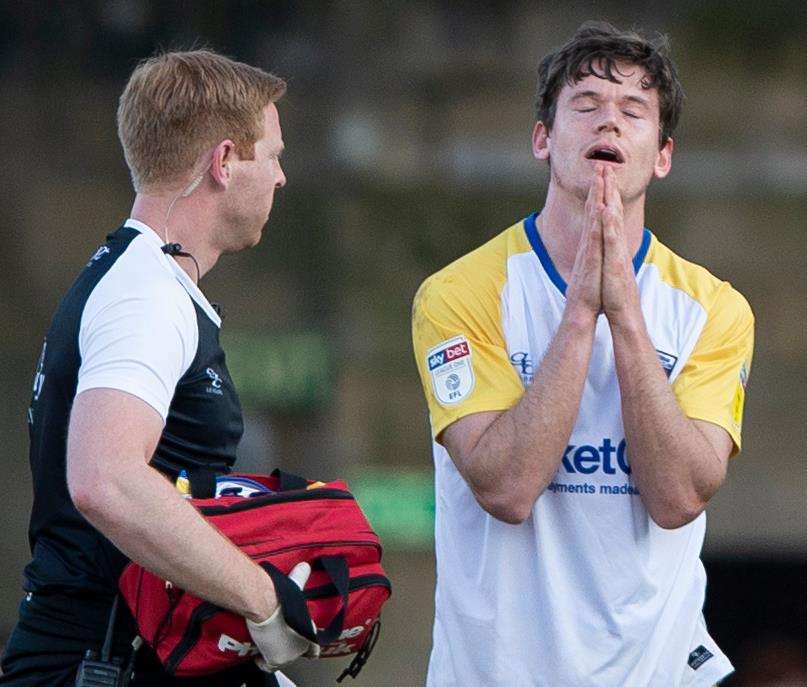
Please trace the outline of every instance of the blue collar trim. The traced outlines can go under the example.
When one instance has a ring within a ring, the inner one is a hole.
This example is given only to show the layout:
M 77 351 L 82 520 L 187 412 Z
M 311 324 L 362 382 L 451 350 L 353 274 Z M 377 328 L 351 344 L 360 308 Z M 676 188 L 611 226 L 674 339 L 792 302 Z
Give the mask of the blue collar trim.
M 633 258 L 633 263 L 634 273 L 637 274 L 645 260 L 651 241 L 652 234 L 646 226 L 643 230 L 642 240 L 639 248 Z
M 524 229 L 528 240 L 533 250 L 537 256 L 548 277 L 561 293 L 565 296 L 567 285 L 557 270 L 538 232 L 536 225 L 537 211 L 524 219 Z M 643 264 L 651 242 L 652 234 L 646 226 L 643 230 L 642 242 L 632 261 L 635 275 Z
M 545 247 L 537 230 L 536 223 L 537 211 L 524 219 L 524 226 L 528 240 L 534 251 L 538 257 L 547 275 L 560 292 L 565 295 L 567 285 L 564 279 L 560 275 L 554 265 Z

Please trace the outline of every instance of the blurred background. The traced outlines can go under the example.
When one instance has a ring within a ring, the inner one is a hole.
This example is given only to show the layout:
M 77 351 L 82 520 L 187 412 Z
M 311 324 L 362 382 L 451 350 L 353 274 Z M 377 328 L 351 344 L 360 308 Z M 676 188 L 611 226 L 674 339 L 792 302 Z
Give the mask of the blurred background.
M 704 559 L 710 576 L 705 613 L 711 632 L 737 666 L 731 686 L 807 685 L 807 469 L 802 431 L 807 423 L 807 249 L 807 21 L 802 2 L 595 2 L 577 3 L 342 0 L 338 2 L 158 2 L 154 0 L 0 3 L 0 136 L 3 142 L 0 273 L 4 407 L 1 417 L 0 550 L 0 647 L 15 621 L 23 567 L 28 558 L 26 531 L 31 499 L 25 414 L 42 338 L 59 299 L 106 234 L 126 219 L 133 195 L 115 131 L 116 101 L 135 63 L 158 49 L 211 47 L 287 77 L 290 91 L 280 105 L 288 183 L 278 197 L 261 245 L 246 254 L 224 257 L 201 286 L 224 310 L 223 340 L 247 416 L 240 468 L 261 471 L 279 466 L 321 479 L 347 477 L 386 542 L 385 564 L 394 584 L 378 646 L 357 685 L 423 684 L 430 644 L 434 584 L 432 472 L 426 408 L 410 349 L 410 304 L 418 284 L 431 273 L 541 206 L 548 177 L 529 152 L 537 61 L 588 18 L 669 34 L 687 96 L 670 178 L 651 187 L 646 223 L 670 247 L 733 283 L 749 300 L 757 317 L 757 343 L 747 402 L 743 453 L 730 467 L 729 479 L 710 505 Z M 347 662 L 334 659 L 297 666 L 288 672 L 306 686 L 330 685 Z

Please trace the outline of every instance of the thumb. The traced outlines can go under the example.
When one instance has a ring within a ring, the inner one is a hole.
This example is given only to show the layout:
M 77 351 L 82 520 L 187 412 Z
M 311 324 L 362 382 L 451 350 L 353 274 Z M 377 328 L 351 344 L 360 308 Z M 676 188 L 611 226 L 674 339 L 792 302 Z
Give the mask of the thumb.
M 302 591 L 311 573 L 311 567 L 309 563 L 305 562 L 300 562 L 290 572 L 288 576 Z

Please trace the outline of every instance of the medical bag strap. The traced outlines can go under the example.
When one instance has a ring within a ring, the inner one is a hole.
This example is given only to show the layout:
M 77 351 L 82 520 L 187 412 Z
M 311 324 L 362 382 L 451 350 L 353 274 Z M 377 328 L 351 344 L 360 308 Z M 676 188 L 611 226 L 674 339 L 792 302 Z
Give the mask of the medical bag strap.
M 301 489 L 306 489 L 309 484 L 308 480 L 295 474 L 286 472 L 279 469 L 276 469 L 270 474 L 279 480 L 280 491 L 296 490 Z
M 192 498 L 207 499 L 214 498 L 216 494 L 216 472 L 212 469 L 200 467 L 192 467 L 187 469 L 188 478 L 190 485 Z
M 346 560 L 343 556 L 323 556 L 312 561 L 312 567 L 320 567 L 328 574 L 341 601 L 340 609 L 325 628 L 314 633 L 312 620 L 302 590 L 287 576 L 270 563 L 265 561 L 260 564 L 272 579 L 285 621 L 294 631 L 309 640 L 323 646 L 333 642 L 341 635 L 347 611 L 348 603 L 349 570 Z

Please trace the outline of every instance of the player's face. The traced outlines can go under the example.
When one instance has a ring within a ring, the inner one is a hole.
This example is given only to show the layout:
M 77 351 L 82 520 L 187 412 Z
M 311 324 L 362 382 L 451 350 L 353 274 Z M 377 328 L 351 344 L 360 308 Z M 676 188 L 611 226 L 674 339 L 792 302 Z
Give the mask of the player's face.
M 259 242 L 262 230 L 267 221 L 273 205 L 275 191 L 286 184 L 286 178 L 280 164 L 280 157 L 284 148 L 277 107 L 271 103 L 264 109 L 264 123 L 263 136 L 255 143 L 253 160 L 236 160 L 233 166 L 230 199 L 227 210 L 228 222 L 227 236 L 221 238 L 227 245 L 222 247 L 225 252 L 231 252 L 254 246 Z
M 653 177 L 663 178 L 669 172 L 673 143 L 669 140 L 659 148 L 660 116 L 658 93 L 655 88 L 646 89 L 641 86 L 646 73 L 640 66 L 617 62 L 619 84 L 591 75 L 571 85 L 565 85 L 559 94 L 554 124 L 548 133 L 538 122 L 533 140 L 536 158 L 550 160 L 552 182 L 565 191 L 585 201 L 597 164 L 613 167 L 624 203 L 643 197 L 647 187 Z

